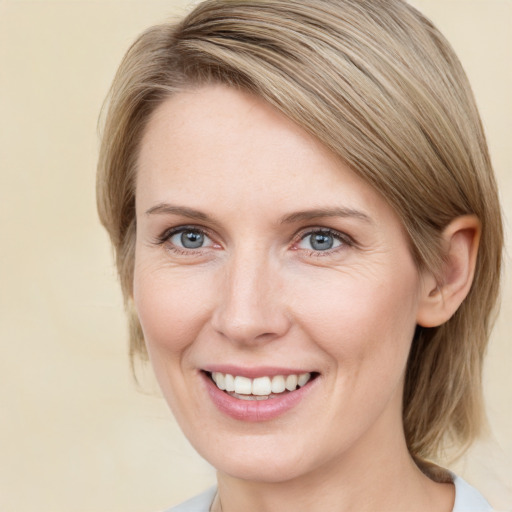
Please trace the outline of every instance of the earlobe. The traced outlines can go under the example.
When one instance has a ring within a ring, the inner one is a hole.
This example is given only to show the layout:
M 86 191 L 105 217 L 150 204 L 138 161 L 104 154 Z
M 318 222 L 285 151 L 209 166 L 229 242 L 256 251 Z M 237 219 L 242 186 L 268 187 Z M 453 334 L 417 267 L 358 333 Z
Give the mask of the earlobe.
M 440 274 L 436 279 L 433 275 L 424 276 L 417 318 L 418 325 L 425 327 L 436 327 L 447 321 L 454 314 L 468 294 L 472 284 L 474 275 L 481 231 L 481 223 L 475 215 L 465 215 L 454 219 L 445 229 L 442 234 L 443 244 L 445 248 L 444 261 Z

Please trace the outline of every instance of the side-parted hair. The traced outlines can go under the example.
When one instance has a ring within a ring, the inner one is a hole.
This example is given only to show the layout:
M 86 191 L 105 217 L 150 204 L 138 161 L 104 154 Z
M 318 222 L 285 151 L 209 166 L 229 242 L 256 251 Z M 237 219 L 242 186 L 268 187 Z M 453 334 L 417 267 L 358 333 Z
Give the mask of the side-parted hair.
M 503 237 L 498 196 L 483 129 L 468 80 L 451 46 L 427 18 L 402 0 L 206 0 L 182 20 L 154 26 L 142 34 L 126 53 L 112 85 L 104 124 L 98 169 L 97 192 L 99 215 L 113 242 L 121 284 L 129 315 L 131 356 L 147 357 L 142 332 L 131 302 L 136 238 L 135 183 L 140 142 L 151 114 L 165 99 L 181 90 L 219 82 L 260 96 L 323 143 L 364 180 L 378 190 L 400 217 L 418 268 L 440 276 L 443 263 L 441 233 L 455 217 L 474 213 L 481 222 L 482 232 L 473 285 L 465 301 L 449 321 L 436 328 L 417 327 L 408 362 L 403 402 L 403 421 L 409 452 L 417 459 L 435 459 L 446 446 L 466 448 L 479 433 L 484 421 L 481 384 L 482 364 L 498 298 Z

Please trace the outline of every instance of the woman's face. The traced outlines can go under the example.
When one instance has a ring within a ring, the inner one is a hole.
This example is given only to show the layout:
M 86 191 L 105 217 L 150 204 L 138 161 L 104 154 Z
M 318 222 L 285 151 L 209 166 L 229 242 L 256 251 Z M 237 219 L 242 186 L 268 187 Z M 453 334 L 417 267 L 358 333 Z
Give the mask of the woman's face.
M 401 405 L 404 371 L 420 305 L 421 282 L 399 220 L 383 198 L 313 138 L 260 99 L 223 86 L 210 86 L 177 94 L 164 102 L 153 114 L 142 141 L 136 194 L 137 226 L 134 299 L 156 375 L 165 397 L 186 435 L 198 451 L 220 471 L 241 478 L 262 481 L 283 481 L 351 460 L 375 456 L 375 449 L 393 451 L 403 444 Z

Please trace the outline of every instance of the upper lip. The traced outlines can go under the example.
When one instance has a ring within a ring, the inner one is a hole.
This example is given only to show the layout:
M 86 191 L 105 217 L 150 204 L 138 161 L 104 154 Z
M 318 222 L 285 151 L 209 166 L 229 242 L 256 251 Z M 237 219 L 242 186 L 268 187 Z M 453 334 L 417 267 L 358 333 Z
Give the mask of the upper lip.
M 218 372 L 235 376 L 241 376 L 253 379 L 266 376 L 271 377 L 278 375 L 288 376 L 289 375 L 299 375 L 305 373 L 314 373 L 314 370 L 310 369 L 268 366 L 256 366 L 252 367 L 231 365 L 227 364 L 218 364 L 220 365 L 213 364 L 203 368 L 202 370 L 209 373 Z

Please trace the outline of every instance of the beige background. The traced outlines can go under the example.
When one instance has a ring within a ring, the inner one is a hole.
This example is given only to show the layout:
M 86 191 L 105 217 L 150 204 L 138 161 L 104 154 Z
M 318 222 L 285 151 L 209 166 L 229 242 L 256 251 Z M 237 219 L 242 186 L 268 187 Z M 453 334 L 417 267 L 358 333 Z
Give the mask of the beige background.
M 121 301 L 107 239 L 95 216 L 94 179 L 98 143 L 96 124 L 100 107 L 121 56 L 138 32 L 176 12 L 184 13 L 186 1 L 100 1 L 0 0 L 0 383 L 0 510 L 8 512 L 156 511 L 179 501 L 214 482 L 214 471 L 198 457 L 183 438 L 149 376 L 143 392 L 138 391 L 131 378 L 126 351 L 126 333 Z M 512 125 L 512 0 L 418 0 L 414 2 L 439 25 L 454 45 L 470 75 L 485 124 L 500 186 L 506 218 L 512 219 L 511 129 Z M 512 325 L 512 300 L 509 256 L 502 311 L 489 351 L 484 381 L 492 434 L 455 466 L 458 471 L 486 494 L 498 510 L 512 509 L 512 350 L 510 340 Z M 511 220 L 506 220 L 509 240 Z

